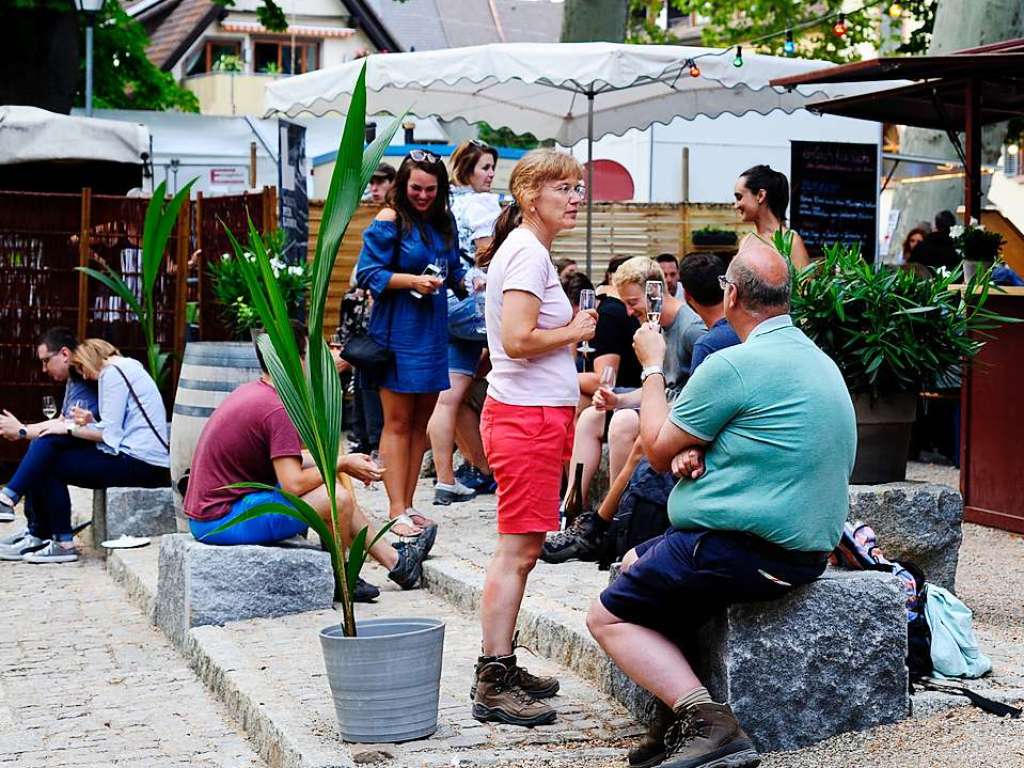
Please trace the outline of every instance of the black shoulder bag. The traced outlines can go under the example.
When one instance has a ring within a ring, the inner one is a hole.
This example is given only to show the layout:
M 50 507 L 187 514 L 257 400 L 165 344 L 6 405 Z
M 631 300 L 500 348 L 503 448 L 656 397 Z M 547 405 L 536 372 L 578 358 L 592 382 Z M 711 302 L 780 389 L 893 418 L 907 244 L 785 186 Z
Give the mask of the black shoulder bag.
M 144 418 L 146 422 L 165 450 L 169 451 L 169 446 L 162 434 L 158 431 L 149 417 L 136 393 L 128 380 L 126 374 L 115 364 L 111 364 L 121 376 L 124 381 L 129 392 Z
M 341 358 L 353 366 L 360 373 L 363 387 L 374 389 L 380 386 L 394 360 L 394 353 L 389 349 L 393 314 L 393 303 L 389 301 L 388 312 L 388 326 L 386 344 L 382 345 L 373 339 L 367 331 L 360 335 L 349 339 L 340 353 Z M 398 267 L 401 242 L 401 231 L 400 226 L 392 261 L 393 273 Z M 377 312 L 378 302 L 372 311 Z

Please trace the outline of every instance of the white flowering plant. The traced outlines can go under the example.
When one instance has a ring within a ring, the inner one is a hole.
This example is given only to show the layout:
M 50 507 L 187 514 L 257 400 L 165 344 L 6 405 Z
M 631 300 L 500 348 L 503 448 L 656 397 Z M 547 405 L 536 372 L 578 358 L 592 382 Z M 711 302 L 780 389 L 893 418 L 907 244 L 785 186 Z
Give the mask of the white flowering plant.
M 967 226 L 955 225 L 950 229 L 950 235 L 961 258 L 969 261 L 994 262 L 1000 254 L 1002 246 L 1005 241 L 1000 233 L 988 230 L 973 218 Z
M 239 339 L 248 339 L 250 329 L 261 326 L 261 321 L 253 303 L 252 296 L 244 277 L 236 255 L 225 253 L 218 259 L 211 260 L 208 270 L 215 298 L 222 309 L 223 317 Z M 286 237 L 284 231 L 276 230 L 260 238 L 262 249 L 268 254 L 273 275 L 280 289 L 290 316 L 298 317 L 304 304 L 311 280 L 309 263 L 287 264 L 281 256 L 285 249 Z M 256 259 L 251 242 L 240 256 L 254 265 Z

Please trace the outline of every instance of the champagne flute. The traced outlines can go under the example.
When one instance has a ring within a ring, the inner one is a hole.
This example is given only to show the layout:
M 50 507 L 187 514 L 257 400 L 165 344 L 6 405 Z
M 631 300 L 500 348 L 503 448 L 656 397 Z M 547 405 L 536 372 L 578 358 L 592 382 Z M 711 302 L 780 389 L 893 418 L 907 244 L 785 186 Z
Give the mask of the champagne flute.
M 47 419 L 53 419 L 57 413 L 57 408 L 54 397 L 51 395 L 45 395 L 42 399 L 42 410 Z
M 596 292 L 592 289 L 584 289 L 580 291 L 579 302 L 580 312 L 596 308 Z M 584 341 L 578 348 L 578 352 L 586 355 L 591 353 L 595 350 L 589 345 L 588 341 Z
M 647 319 L 660 329 L 660 319 L 662 311 L 664 284 L 660 281 L 647 281 L 645 289 L 647 308 Z

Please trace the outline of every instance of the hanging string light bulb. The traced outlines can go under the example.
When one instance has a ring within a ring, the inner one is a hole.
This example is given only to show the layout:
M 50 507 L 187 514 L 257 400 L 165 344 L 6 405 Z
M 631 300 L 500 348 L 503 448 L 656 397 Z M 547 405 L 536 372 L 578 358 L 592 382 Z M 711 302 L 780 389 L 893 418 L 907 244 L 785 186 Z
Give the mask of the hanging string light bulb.
M 738 68 L 742 67 L 744 63 L 742 55 L 742 46 L 737 46 L 735 56 L 733 60 L 733 66 Z
M 845 14 L 840 13 L 837 20 L 833 26 L 832 29 L 834 35 L 841 38 L 846 36 L 848 29 Z
M 894 2 L 889 5 L 888 12 L 889 16 L 894 19 L 900 19 L 903 15 L 903 9 L 902 5 L 898 2 Z
M 787 30 L 783 49 L 786 56 L 794 56 L 796 49 L 792 30 Z
M 700 77 L 701 71 L 693 59 L 687 59 L 686 65 L 689 69 L 689 73 L 691 77 L 695 78 Z

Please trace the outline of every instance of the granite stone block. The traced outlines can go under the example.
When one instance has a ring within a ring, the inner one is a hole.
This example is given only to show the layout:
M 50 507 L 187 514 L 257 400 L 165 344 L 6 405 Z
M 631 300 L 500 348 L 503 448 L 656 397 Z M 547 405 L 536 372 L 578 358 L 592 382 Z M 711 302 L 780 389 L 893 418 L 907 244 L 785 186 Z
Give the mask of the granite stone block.
M 155 610 L 156 623 L 181 647 L 190 627 L 221 624 L 245 619 L 270 617 L 331 608 L 334 588 L 330 556 L 318 549 L 304 546 L 217 546 L 200 543 L 187 534 L 165 535 L 161 541 L 157 595 Z
M 894 561 L 910 560 L 923 570 L 928 581 L 954 592 L 960 545 L 962 541 L 963 499 L 957 490 L 943 485 L 908 482 L 900 482 L 878 485 L 850 485 L 849 522 L 862 521 L 870 525 L 877 535 L 879 545 L 887 558 Z
M 115 539 L 121 536 L 158 536 L 176 531 L 175 514 L 171 487 L 158 488 L 120 488 L 98 489 L 93 491 L 93 518 L 95 527 L 94 536 L 96 543 L 108 539 Z

